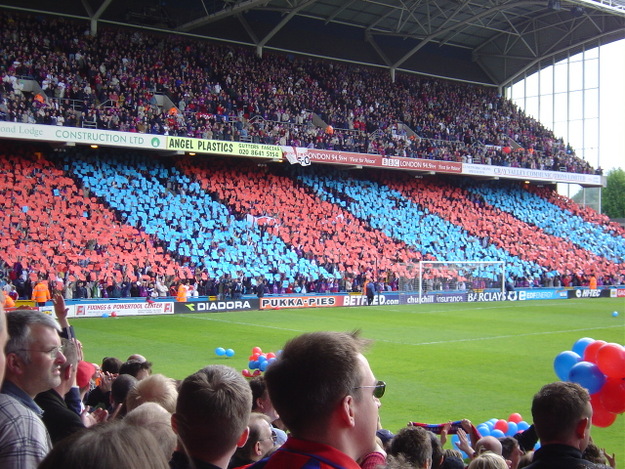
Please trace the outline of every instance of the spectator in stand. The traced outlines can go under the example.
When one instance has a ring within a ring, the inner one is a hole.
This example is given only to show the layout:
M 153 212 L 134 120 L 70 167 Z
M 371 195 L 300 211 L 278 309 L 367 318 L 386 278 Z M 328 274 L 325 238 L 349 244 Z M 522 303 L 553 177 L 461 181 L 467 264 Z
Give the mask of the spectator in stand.
M 104 357 L 100 366 L 99 381 L 96 387 L 90 390 L 87 395 L 85 401 L 86 405 L 93 408 L 98 407 L 108 408 L 110 404 L 110 396 L 112 383 L 119 374 L 119 370 L 122 364 L 121 360 L 115 357 Z
M 533 455 L 533 462 L 528 467 L 532 469 L 539 469 L 557 467 L 595 468 L 594 464 L 582 458 L 582 454 L 589 442 L 590 436 L 591 419 L 593 413 L 588 392 L 577 383 L 567 382 L 556 382 L 545 385 L 534 397 L 531 407 L 534 427 L 542 445 Z
M 276 435 L 269 418 L 265 414 L 252 412 L 248 423 L 249 435 L 246 444 L 237 448 L 228 465 L 228 469 L 238 468 L 239 467 L 249 465 L 264 458 L 276 449 Z
M 6 359 L 5 368 L 5 378 L 0 395 L 0 432 L 3 436 L 0 440 L 0 461 L 2 466 L 11 467 L 36 468 L 52 447 L 49 435 L 41 418 L 42 410 L 34 401 L 35 396 L 60 384 L 60 368 L 66 360 L 62 352 L 61 340 L 57 332 L 59 328 L 52 318 L 45 314 L 30 310 L 16 310 L 11 313 L 7 320 L 9 339 L 5 348 Z
M 204 368 L 186 378 L 181 384 L 175 413 L 172 418 L 172 427 L 179 437 L 180 448 L 174 452 L 170 465 L 172 469 L 203 467 L 226 469 L 231 458 L 237 447 L 243 446 L 247 440 L 249 431 L 247 426 L 250 413 L 252 397 L 250 389 L 244 378 L 234 369 L 221 365 L 212 365 Z
M 67 361 L 61 365 L 61 380 L 60 385 L 38 394 L 35 398 L 35 402 L 40 406 L 43 411 L 42 419 L 50 435 L 53 445 L 72 434 L 94 424 L 105 420 L 108 415 L 106 411 L 101 409 L 90 414 L 84 411 L 82 417 L 68 407 L 63 398 L 76 383 L 76 377 L 78 358 L 76 343 L 63 338 L 63 350 Z
M 282 420 L 291 433 L 285 444 L 271 456 L 265 465 L 265 469 L 288 467 L 293 468 L 303 467 L 313 462 L 323 468 L 336 465 L 346 468 L 359 469 L 358 461 L 363 460 L 374 453 L 380 456 L 376 464 L 384 464 L 385 456 L 377 446 L 375 437 L 378 423 L 378 407 L 386 386 L 382 381 L 376 380 L 362 352 L 368 343 L 354 334 L 331 332 L 315 332 L 301 335 L 288 341 L 281 354 L 264 374 L 272 401 Z
M 432 465 L 432 449 L 430 436 L 424 428 L 416 426 L 409 426 L 401 429 L 392 439 L 388 452 L 388 468 L 408 467 L 422 469 L 431 469 Z
M 151 374 L 151 369 L 152 363 L 147 361 L 141 361 L 136 359 L 132 359 L 125 362 L 120 366 L 119 371 L 119 375 L 126 374 L 132 375 L 134 377 L 138 380 L 141 380 L 147 377 Z
M 126 414 L 123 420 L 125 424 L 137 426 L 145 428 L 151 432 L 158 442 L 158 447 L 162 449 L 164 455 L 167 461 L 170 460 L 177 444 L 177 437 L 171 426 L 171 413 L 155 402 L 147 402 L 142 404 Z
M 265 415 L 269 418 L 277 436 L 277 441 L 279 445 L 283 444 L 286 440 L 286 434 L 284 431 L 283 425 L 276 410 L 272 402 L 267 389 L 265 378 L 261 375 L 253 378 L 249 380 L 249 385 L 252 392 L 253 401 L 252 402 L 252 412 L 257 413 L 261 413 Z
M 494 453 L 490 451 L 486 451 L 478 454 L 471 462 L 468 467 L 468 469 L 509 469 L 507 464 L 503 456 Z
M 510 437 L 503 437 L 499 439 L 502 445 L 502 455 L 509 465 L 509 469 L 517 469 L 521 458 L 525 452 L 521 448 L 519 442 L 516 438 Z
M 130 391 L 139 381 L 134 376 L 127 374 L 120 374 L 113 382 L 111 386 L 110 403 L 110 409 L 111 419 L 116 418 L 123 418 L 127 412 L 125 405 L 126 399 Z
M 105 425 L 97 425 L 85 431 L 76 433 L 62 441 L 54 448 L 40 465 L 38 469 L 80 469 L 88 467 L 95 469 L 143 469 L 148 467 L 152 469 L 169 469 L 166 458 L 161 450 L 155 450 L 159 444 L 149 430 L 135 425 L 127 425 L 122 422 L 113 422 Z
M 160 405 L 166 410 L 171 413 L 175 412 L 176 401 L 178 396 L 178 393 L 175 380 L 167 377 L 161 374 L 155 374 L 138 381 L 135 386 L 130 389 L 125 401 L 127 413 L 147 402 L 154 402 Z

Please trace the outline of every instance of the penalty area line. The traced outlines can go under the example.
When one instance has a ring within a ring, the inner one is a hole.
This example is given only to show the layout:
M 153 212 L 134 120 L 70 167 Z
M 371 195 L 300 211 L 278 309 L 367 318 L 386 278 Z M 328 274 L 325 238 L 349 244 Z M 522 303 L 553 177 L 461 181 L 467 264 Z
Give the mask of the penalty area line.
M 273 326 L 263 324 L 253 323 L 249 323 L 237 321 L 233 321 L 221 319 L 206 317 L 199 317 L 192 315 L 183 315 L 182 317 L 189 319 L 202 320 L 217 322 L 236 325 L 249 326 L 265 328 L 283 331 L 303 333 L 308 331 L 303 330 Z
M 509 335 L 470 338 L 449 340 L 425 342 L 416 343 L 404 342 L 382 339 L 373 339 L 377 342 L 382 342 L 401 345 L 409 345 L 413 346 L 432 345 L 466 342 L 479 341 L 495 340 L 530 336 L 547 335 L 577 332 L 583 332 L 587 331 L 617 328 L 623 327 L 620 325 L 615 325 L 609 326 L 588 328 L 553 331 L 538 332 Z

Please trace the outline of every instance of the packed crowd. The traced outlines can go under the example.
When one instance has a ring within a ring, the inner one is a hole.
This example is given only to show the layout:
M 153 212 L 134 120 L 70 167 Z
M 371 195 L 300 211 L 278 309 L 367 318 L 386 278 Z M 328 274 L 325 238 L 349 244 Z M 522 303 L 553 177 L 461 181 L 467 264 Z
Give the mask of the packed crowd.
M 0 312 L 0 466 L 27 469 L 122 468 L 187 469 L 283 469 L 314 468 L 325 469 L 504 469 L 570 467 L 590 469 L 616 469 L 615 456 L 597 448 L 590 437 L 592 410 L 589 392 L 574 382 L 557 382 L 544 385 L 532 400 L 532 424 L 509 436 L 485 435 L 467 419 L 438 425 L 411 423 L 394 433 L 383 427 L 378 412 L 388 384 L 376 378 L 364 354 L 371 343 L 355 333 L 311 332 L 290 339 L 264 372 L 246 381 L 242 374 L 225 365 L 208 365 L 180 381 L 152 372 L 152 363 L 140 354 L 133 354 L 125 360 L 112 356 L 104 357 L 100 365 L 85 361 L 83 347 L 69 321 L 62 296 L 55 297 L 56 319 L 33 309 Z M 458 436 L 450 448 L 444 449 L 453 432 Z
M 440 160 L 592 174 L 594 170 L 563 142 L 492 89 L 402 74 L 393 83 L 385 71 L 269 53 L 260 60 L 251 50 L 170 36 L 163 36 L 101 26 L 96 37 L 89 35 L 88 24 L 43 16 L 34 17 L 0 12 L 3 25 L 0 54 L 0 120 L 181 136 L 220 140 L 230 140 Z M 22 76 L 36 80 L 43 92 L 39 93 L 23 91 Z M 165 95 L 171 107 L 158 100 Z
M 62 292 L 66 298 L 101 298 L 174 296 L 180 280 L 187 279 L 193 295 L 234 298 L 243 295 L 344 292 L 362 291 L 366 279 L 378 281 L 377 291 L 407 290 L 405 281 L 416 283 L 417 272 L 403 272 L 420 260 L 473 261 L 506 261 L 510 287 L 590 286 L 593 275 L 598 286 L 623 284 L 622 258 L 625 254 L 622 228 L 610 225 L 605 231 L 593 212 L 581 212 L 579 217 L 568 217 L 570 203 L 559 209 L 542 198 L 514 186 L 478 185 L 402 177 L 397 173 L 356 178 L 343 172 L 260 167 L 247 162 L 232 162 L 179 160 L 170 165 L 128 152 L 85 154 L 78 151 L 54 152 L 8 146 L 0 157 L 0 193 L 11 208 L 11 216 L 2 219 L 0 243 L 4 253 L 1 277 L 19 298 L 27 298 L 39 275 L 47 278 L 52 288 Z M 502 282 L 497 270 L 481 276 L 448 270 L 438 273 L 425 272 L 424 290 L 500 288 Z M 180 217 L 181 213 L 195 213 L 196 217 Z M 548 255 L 544 252 L 576 253 Z

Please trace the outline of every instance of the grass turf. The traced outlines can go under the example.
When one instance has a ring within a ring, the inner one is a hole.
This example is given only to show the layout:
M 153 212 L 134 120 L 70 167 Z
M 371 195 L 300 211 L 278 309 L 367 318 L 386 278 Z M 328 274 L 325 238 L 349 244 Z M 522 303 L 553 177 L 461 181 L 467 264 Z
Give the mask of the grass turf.
M 521 302 L 302 309 L 139 317 L 76 319 L 72 321 L 78 337 L 85 345 L 86 359 L 97 362 L 106 356 L 116 356 L 123 360 L 132 353 L 141 353 L 153 362 L 153 371 L 181 380 L 207 364 L 223 363 L 241 370 L 248 367 L 248 358 L 254 345 L 266 352 L 277 352 L 289 338 L 306 331 L 362 329 L 362 336 L 376 341 L 366 355 L 377 378 L 385 380 L 388 386 L 380 412 L 383 426 L 395 432 L 409 421 L 432 423 L 468 418 L 477 424 L 494 417 L 507 419 L 512 412 L 519 412 L 529 423 L 532 396 L 543 384 L 557 380 L 552 362 L 560 351 L 569 350 L 579 338 L 586 337 L 625 344 L 625 302 L 621 299 L 581 299 L 562 301 L 533 301 Z M 597 445 L 617 454 L 619 465 L 625 461 L 625 416 L 621 414 L 609 428 L 594 427 L 591 433 Z M 233 357 L 216 356 L 216 347 L 232 348 L 236 353 Z M 611 316 L 613 311 L 619 311 L 618 317 Z

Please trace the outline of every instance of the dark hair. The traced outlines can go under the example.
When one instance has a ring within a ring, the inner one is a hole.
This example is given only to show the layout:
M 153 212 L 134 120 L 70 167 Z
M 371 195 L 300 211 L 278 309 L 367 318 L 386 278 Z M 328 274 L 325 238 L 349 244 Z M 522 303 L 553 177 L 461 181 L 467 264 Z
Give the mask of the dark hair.
M 257 399 L 263 397 L 267 391 L 266 381 L 263 375 L 252 378 L 249 382 L 249 385 L 252 392 L 252 410 L 253 412 L 257 405 Z
M 591 418 L 588 410 L 590 398 L 588 391 L 575 382 L 555 382 L 543 386 L 533 399 L 531 411 L 536 432 L 542 442 L 548 442 L 568 439 L 575 430 L 577 423 L 585 417 Z
M 442 446 L 438 437 L 432 432 L 428 431 L 428 435 L 429 435 L 432 448 L 432 465 L 431 469 L 439 469 L 444 457 L 444 452 Z
M 500 437 L 499 440 L 502 445 L 502 455 L 505 459 L 509 459 L 512 454 L 513 450 L 518 447 L 520 448 L 519 442 L 515 438 L 508 436 Z
M 398 431 L 391 441 L 388 453 L 389 456 L 396 457 L 401 456 L 414 467 L 424 468 L 427 461 L 432 459 L 432 446 L 429 434 L 426 430 L 421 427 L 415 426 L 403 427 L 399 432 Z
M 285 425 L 296 436 L 301 433 L 323 427 L 340 400 L 351 393 L 357 400 L 361 395 L 360 390 L 356 388 L 362 380 L 359 356 L 369 342 L 358 337 L 358 332 L 348 333 L 322 331 L 303 334 L 288 341 L 279 357 L 266 369 L 265 378 L 271 400 Z
M 146 370 L 150 373 L 152 364 L 151 362 L 144 362 L 137 360 L 128 360 L 121 365 L 119 369 L 119 375 L 125 374 L 134 375 L 135 379 L 141 370 Z
M 118 374 L 122 364 L 121 360 L 115 357 L 105 357 L 102 361 L 101 372 L 108 372 L 112 374 Z
M 122 374 L 113 380 L 111 387 L 111 396 L 114 404 L 124 403 L 129 392 L 136 384 L 138 381 L 134 376 L 127 374 Z

